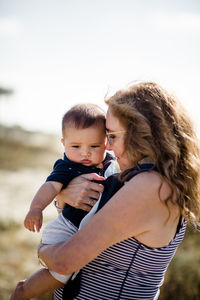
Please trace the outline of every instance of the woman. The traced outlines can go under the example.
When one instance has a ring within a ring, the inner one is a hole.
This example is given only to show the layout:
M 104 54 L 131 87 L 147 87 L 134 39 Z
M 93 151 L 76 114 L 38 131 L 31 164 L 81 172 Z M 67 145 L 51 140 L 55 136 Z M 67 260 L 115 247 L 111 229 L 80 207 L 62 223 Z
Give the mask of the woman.
M 150 82 L 144 82 L 132 86 L 125 90 L 120 91 L 106 101 L 108 108 L 106 124 L 109 143 L 108 150 L 113 150 L 120 166 L 121 172 L 116 184 L 116 176 L 111 177 L 111 181 L 104 193 L 98 211 L 80 231 L 75 234 L 69 241 L 55 245 L 42 247 L 39 251 L 39 255 L 49 268 L 61 274 L 68 274 L 80 270 L 80 289 L 73 299 L 158 299 L 160 286 L 162 285 L 165 272 L 176 250 L 183 238 L 187 221 L 199 225 L 200 215 L 200 152 L 197 139 L 191 122 L 186 112 L 178 101 L 157 84 Z M 109 200 L 104 196 L 114 184 L 117 189 L 110 194 L 114 194 Z M 96 178 L 92 175 L 89 179 Z

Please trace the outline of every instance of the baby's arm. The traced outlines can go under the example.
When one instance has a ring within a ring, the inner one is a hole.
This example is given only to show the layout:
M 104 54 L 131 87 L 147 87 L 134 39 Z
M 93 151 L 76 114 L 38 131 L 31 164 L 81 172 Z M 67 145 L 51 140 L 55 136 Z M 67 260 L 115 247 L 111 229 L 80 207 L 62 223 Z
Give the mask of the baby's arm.
M 43 219 L 42 212 L 48 204 L 49 205 L 60 191 L 62 187 L 62 184 L 58 182 L 52 181 L 48 181 L 43 184 L 38 191 L 34 197 L 31 203 L 29 211 L 25 218 L 24 222 L 24 226 L 31 231 L 35 232 L 35 227 L 37 231 L 38 232 L 39 232 L 42 225 L 42 217 Z
M 11 300 L 26 300 L 34 298 L 46 292 L 56 290 L 54 289 L 60 288 L 64 286 L 64 284 L 58 281 L 49 273 L 48 269 L 44 268 L 36 272 L 23 282 L 19 282 L 16 287 L 10 299 Z

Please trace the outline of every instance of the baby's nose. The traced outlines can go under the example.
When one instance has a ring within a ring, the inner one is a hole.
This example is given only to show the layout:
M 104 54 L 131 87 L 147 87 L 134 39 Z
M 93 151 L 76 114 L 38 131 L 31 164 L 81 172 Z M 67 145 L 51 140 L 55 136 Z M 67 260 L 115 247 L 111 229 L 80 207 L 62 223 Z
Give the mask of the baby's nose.
M 82 155 L 85 156 L 89 156 L 90 155 L 90 151 L 89 148 L 83 148 L 82 151 Z

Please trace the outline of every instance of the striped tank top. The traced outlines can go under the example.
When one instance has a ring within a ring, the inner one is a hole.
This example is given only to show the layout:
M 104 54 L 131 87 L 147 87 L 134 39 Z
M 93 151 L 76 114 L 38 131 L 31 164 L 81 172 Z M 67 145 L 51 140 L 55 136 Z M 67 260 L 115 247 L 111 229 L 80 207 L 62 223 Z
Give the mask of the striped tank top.
M 176 234 L 169 244 L 163 247 L 157 248 L 153 248 L 146 246 L 133 237 L 116 244 L 110 247 L 103 252 L 95 259 L 83 268 L 80 273 L 80 284 L 78 294 L 72 299 L 81 300 L 131 300 L 129 299 L 137 300 L 141 299 L 146 300 L 150 299 L 155 300 L 159 298 L 159 288 L 163 283 L 166 270 L 184 236 L 186 225 L 186 221 L 183 221 L 183 223 L 179 222 Z M 135 175 L 153 168 L 142 167 L 139 172 L 137 170 L 134 175 Z M 68 300 L 67 292 L 63 298 L 63 299 Z
M 94 260 L 82 269 L 81 274 L 80 291 L 75 299 L 80 300 L 97 300 L 110 299 L 115 300 L 119 299 L 128 300 L 132 299 L 136 300 L 143 299 L 145 300 L 150 299 L 158 299 L 159 293 L 159 289 L 163 282 L 165 272 L 169 264 L 184 236 L 186 221 L 182 225 L 174 238 L 167 246 L 160 248 L 150 248 L 132 238 L 119 243 L 111 247 L 106 250 Z

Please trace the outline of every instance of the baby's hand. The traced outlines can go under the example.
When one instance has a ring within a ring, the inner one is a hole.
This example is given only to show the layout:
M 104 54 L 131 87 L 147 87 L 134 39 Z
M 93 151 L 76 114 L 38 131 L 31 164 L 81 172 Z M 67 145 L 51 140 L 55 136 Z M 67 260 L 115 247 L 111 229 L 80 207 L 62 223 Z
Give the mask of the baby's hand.
M 39 208 L 31 208 L 25 218 L 24 223 L 25 228 L 33 232 L 35 232 L 35 227 L 36 229 L 36 231 L 39 232 L 41 228 L 43 219 L 42 210 Z
M 27 299 L 25 295 L 24 294 L 23 288 L 24 282 L 25 281 L 22 281 L 18 282 L 18 283 L 9 300 L 20 300 L 25 299 L 23 300 Z

